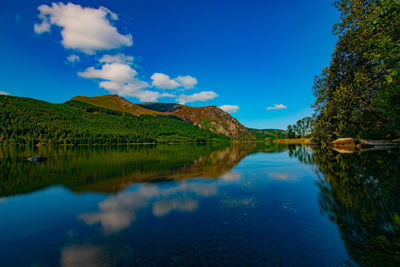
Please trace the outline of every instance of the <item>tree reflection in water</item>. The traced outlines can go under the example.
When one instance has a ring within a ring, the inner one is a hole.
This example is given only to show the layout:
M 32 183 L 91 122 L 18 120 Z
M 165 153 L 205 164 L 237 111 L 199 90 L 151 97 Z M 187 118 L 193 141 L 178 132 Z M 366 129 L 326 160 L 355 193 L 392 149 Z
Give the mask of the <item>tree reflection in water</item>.
M 317 184 L 320 189 L 319 202 L 322 213 L 327 215 L 338 227 L 349 254 L 359 265 L 374 265 L 391 266 L 400 264 L 400 202 L 399 198 L 400 188 L 400 153 L 399 149 L 383 151 L 360 152 L 351 154 L 343 154 L 327 149 L 310 148 L 305 146 L 290 146 L 288 154 L 307 164 L 315 163 L 318 180 Z

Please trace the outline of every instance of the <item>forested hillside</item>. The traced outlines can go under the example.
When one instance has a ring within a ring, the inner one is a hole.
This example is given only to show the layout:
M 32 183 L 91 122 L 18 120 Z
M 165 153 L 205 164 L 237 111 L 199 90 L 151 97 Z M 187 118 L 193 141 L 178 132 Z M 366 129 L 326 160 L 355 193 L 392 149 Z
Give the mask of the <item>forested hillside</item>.
M 135 116 L 129 113 L 102 108 L 78 101 L 69 101 L 63 104 L 54 104 L 29 98 L 0 95 L 0 144 L 26 144 L 30 145 L 41 144 L 110 144 L 143 143 L 182 142 L 197 142 L 228 141 L 229 137 L 196 127 L 175 117 L 147 115 Z
M 254 138 L 249 132 L 238 120 L 234 118 L 228 113 L 215 106 L 195 107 L 172 103 L 149 103 L 135 104 L 117 95 L 105 95 L 103 96 L 88 97 L 82 96 L 78 96 L 71 99 L 104 108 L 130 113 L 134 115 L 148 115 L 171 116 L 177 117 L 200 128 L 208 130 L 216 133 L 223 134 L 234 139 L 249 140 L 254 140 Z
M 259 129 L 247 128 L 250 133 L 255 137 L 257 141 L 266 141 L 276 139 L 282 139 L 287 137 L 287 133 L 285 131 L 276 129 Z

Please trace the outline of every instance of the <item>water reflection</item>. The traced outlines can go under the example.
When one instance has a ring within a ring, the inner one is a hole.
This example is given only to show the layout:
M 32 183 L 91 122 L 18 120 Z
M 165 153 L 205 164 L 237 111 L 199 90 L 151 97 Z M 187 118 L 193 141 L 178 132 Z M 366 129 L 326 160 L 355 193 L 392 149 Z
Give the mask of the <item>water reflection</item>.
M 96 246 L 87 246 L 80 245 L 82 246 L 76 246 L 66 247 L 62 249 L 61 255 L 61 259 L 60 263 L 62 267 L 70 267 L 83 266 L 88 267 L 93 266 L 93 267 L 97 266 L 101 267 L 102 266 L 109 266 L 105 263 L 104 254 L 104 249 L 100 247 Z
M 8 148 L 0 149 L 0 197 L 32 192 L 55 184 L 64 186 L 75 192 L 97 192 L 114 193 L 123 190 L 133 183 L 176 180 L 181 180 L 193 177 L 217 178 L 228 172 L 250 153 L 262 151 L 283 151 L 286 147 L 275 145 L 267 146 L 249 143 L 232 145 L 226 144 L 184 145 L 125 146 L 113 147 L 43 147 L 33 150 L 18 148 Z M 34 154 L 40 154 L 49 158 L 47 162 L 36 164 L 25 160 Z
M 400 153 L 399 149 L 383 151 L 373 151 L 348 154 L 343 154 L 330 150 L 321 150 L 316 148 L 312 151 L 305 147 L 290 147 L 290 154 L 305 163 L 313 163 L 317 166 L 315 170 L 318 178 L 317 184 L 320 190 L 319 202 L 321 210 L 333 222 L 338 226 L 349 253 L 358 264 L 370 266 L 395 266 L 400 264 L 400 202 L 398 197 L 400 193 Z
M 159 217 L 164 216 L 173 211 L 190 212 L 198 208 L 200 198 L 215 195 L 217 194 L 217 188 L 215 183 L 206 184 L 202 184 L 187 182 L 179 182 L 161 186 L 155 184 L 143 184 L 138 186 L 132 191 L 124 192 L 111 196 L 98 204 L 98 211 L 94 212 L 84 213 L 78 217 L 90 225 L 100 223 L 105 234 L 116 233 L 129 227 L 136 218 L 136 213 L 141 209 L 151 209 L 154 216 Z
M 174 145 L 118 147 L 91 147 L 41 148 L 37 151 L 7 149 L 0 151 L 0 212 L 3 216 L 0 222 L 0 265 L 16 266 L 38 264 L 53 266 L 121 266 L 130 264 L 159 266 L 172 265 L 247 265 L 254 266 L 277 265 L 343 265 L 351 257 L 358 265 L 400 265 L 400 204 L 397 197 L 400 192 L 400 151 L 396 150 L 348 154 L 302 146 L 280 146 L 249 143 L 243 144 Z M 49 161 L 39 165 L 28 163 L 25 159 L 37 153 L 49 157 Z

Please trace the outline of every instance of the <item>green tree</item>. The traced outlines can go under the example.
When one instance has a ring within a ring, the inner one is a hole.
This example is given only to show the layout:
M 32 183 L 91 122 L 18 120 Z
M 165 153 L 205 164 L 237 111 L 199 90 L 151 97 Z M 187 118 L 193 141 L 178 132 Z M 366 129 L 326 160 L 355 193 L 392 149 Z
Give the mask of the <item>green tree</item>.
M 400 63 L 400 1 L 388 0 L 338 0 L 333 3 L 341 13 L 341 21 L 333 27 L 334 33 L 339 37 L 332 57 L 330 66 L 324 69 L 320 75 L 316 77 L 313 88 L 316 99 L 313 105 L 315 109 L 315 120 L 313 132 L 313 141 L 319 143 L 327 143 L 338 137 L 383 138 L 393 138 L 400 135 L 400 96 L 399 85 Z
M 310 117 L 306 117 L 304 118 L 299 120 L 293 125 L 288 125 L 287 130 L 288 134 L 288 138 L 299 138 L 304 137 L 310 134 L 312 129 L 313 123 L 313 119 Z

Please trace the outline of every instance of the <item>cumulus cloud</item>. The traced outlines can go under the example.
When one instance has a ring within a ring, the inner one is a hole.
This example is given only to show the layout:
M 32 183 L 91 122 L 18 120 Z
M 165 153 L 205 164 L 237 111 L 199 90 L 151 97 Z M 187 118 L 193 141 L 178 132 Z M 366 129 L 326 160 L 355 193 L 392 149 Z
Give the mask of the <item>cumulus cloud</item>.
M 175 89 L 181 85 L 176 81 L 172 79 L 169 78 L 171 77 L 167 75 L 162 73 L 155 73 L 151 76 L 152 82 L 152 86 L 154 86 L 160 89 Z
M 183 87 L 185 89 L 192 89 L 198 83 L 197 79 L 189 75 L 183 76 L 179 75 L 177 78 L 171 79 L 168 75 L 161 73 L 154 73 L 151 77 L 152 81 L 153 79 L 152 85 L 160 89 L 175 89 L 179 87 Z
M 275 104 L 271 107 L 267 107 L 267 110 L 273 110 L 286 109 L 287 107 L 286 105 L 280 104 Z
M 85 72 L 79 72 L 78 75 L 85 78 L 95 78 L 107 80 L 120 83 L 128 82 L 134 78 L 138 73 L 128 65 L 126 64 L 114 63 L 109 64 L 104 64 L 101 69 L 96 69 L 92 67 L 87 68 Z
M 119 33 L 113 22 L 118 20 L 118 15 L 104 7 L 92 8 L 70 3 L 66 4 L 62 3 L 53 3 L 50 5 L 42 5 L 38 6 L 40 23 L 34 24 L 34 30 L 37 34 L 41 34 L 50 32 L 53 26 L 61 28 L 62 45 L 67 49 L 74 49 L 73 54 L 68 55 L 66 59 L 68 63 L 76 63 L 82 59 L 76 54 L 77 51 L 92 55 L 99 51 L 115 49 L 132 45 L 133 43 L 131 34 L 124 35 Z M 99 79 L 99 87 L 122 96 L 129 96 L 138 98 L 141 101 L 150 102 L 154 102 L 163 97 L 171 97 L 176 98 L 182 103 L 208 100 L 217 97 L 217 94 L 211 91 L 205 91 L 191 95 L 180 94 L 179 98 L 176 94 L 165 93 L 159 90 L 170 89 L 193 89 L 198 82 L 196 78 L 189 75 L 180 75 L 174 78 L 162 73 L 154 73 L 151 77 L 151 84 L 137 77 L 138 74 L 134 68 L 134 57 L 122 53 L 114 54 L 110 52 L 97 59 L 101 66 L 92 66 L 81 72 L 78 72 L 78 76 L 89 79 Z
M 184 76 L 179 75 L 178 77 L 173 80 L 177 81 L 184 89 L 190 89 L 194 88 L 194 86 L 198 83 L 197 79 L 193 77 L 188 75 Z
M 102 79 L 103 81 L 99 82 L 99 87 L 108 90 L 109 92 L 117 94 L 121 96 L 129 96 L 138 98 L 141 102 L 156 102 L 161 97 L 175 97 L 174 95 L 166 93 L 162 93 L 155 91 L 143 90 L 151 86 L 146 82 L 136 78 L 137 73 L 130 65 L 119 63 L 106 63 L 99 69 L 92 67 L 87 68 L 84 72 L 78 72 L 79 77 L 94 79 Z M 102 58 L 104 62 L 110 62 L 125 59 L 121 56 L 115 57 L 109 56 L 111 57 Z
M 190 102 L 205 101 L 216 98 L 218 96 L 215 92 L 211 91 L 204 91 L 190 95 L 181 94 L 178 98 L 178 102 L 181 104 L 185 104 Z
M 9 95 L 11 94 L 5 91 L 0 91 L 0 95 Z
M 235 105 L 223 105 L 219 107 L 221 109 L 228 113 L 234 113 L 238 111 L 239 110 L 239 106 Z
M 117 54 L 115 55 L 106 55 L 102 56 L 99 60 L 99 62 L 104 63 L 118 63 L 131 65 L 132 64 L 134 59 L 132 56 L 128 56 L 123 54 Z
M 118 20 L 118 16 L 105 7 L 95 8 L 84 7 L 70 3 L 66 4 L 53 2 L 51 6 L 45 5 L 38 6 L 40 23 L 34 25 L 34 30 L 38 35 L 46 32 L 50 32 L 52 24 L 62 28 L 61 33 L 63 46 L 68 49 L 75 49 L 88 54 L 93 54 L 97 51 L 119 48 L 125 46 L 131 46 L 133 43 L 131 34 L 123 35 L 117 32 L 117 28 L 112 25 L 110 21 Z
M 77 55 L 72 54 L 72 55 L 67 56 L 67 61 L 70 63 L 75 63 L 80 61 L 80 57 Z

